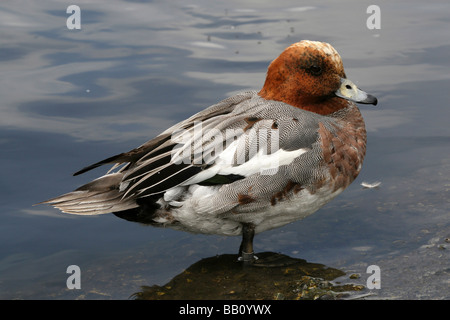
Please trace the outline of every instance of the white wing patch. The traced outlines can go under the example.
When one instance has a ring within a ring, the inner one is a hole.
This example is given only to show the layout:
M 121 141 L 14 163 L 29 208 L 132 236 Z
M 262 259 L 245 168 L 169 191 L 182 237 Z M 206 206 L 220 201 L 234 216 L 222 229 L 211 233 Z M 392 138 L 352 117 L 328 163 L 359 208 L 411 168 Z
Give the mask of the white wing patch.
M 224 154 L 219 157 L 217 165 L 219 166 L 218 174 L 226 175 L 231 174 L 241 175 L 246 177 L 257 173 L 266 174 L 275 174 L 278 170 L 279 166 L 287 165 L 291 163 L 293 160 L 310 149 L 304 148 L 292 151 L 287 151 L 280 149 L 271 154 L 267 154 L 263 149 L 259 150 L 257 154 L 243 164 L 231 166 L 235 153 L 238 152 L 237 148 L 237 144 L 233 145 L 226 149 Z
M 246 177 L 259 173 L 265 175 L 277 174 L 279 166 L 288 165 L 298 157 L 304 153 L 308 152 L 311 149 L 303 148 L 291 151 L 280 149 L 271 154 L 266 154 L 265 150 L 261 150 L 246 162 L 236 165 L 235 162 L 235 157 L 239 145 L 238 141 L 234 141 L 217 157 L 213 166 L 199 173 L 181 184 L 181 187 L 198 183 L 208 179 L 218 174 L 221 175 L 231 175 L 229 174 L 240 175 Z

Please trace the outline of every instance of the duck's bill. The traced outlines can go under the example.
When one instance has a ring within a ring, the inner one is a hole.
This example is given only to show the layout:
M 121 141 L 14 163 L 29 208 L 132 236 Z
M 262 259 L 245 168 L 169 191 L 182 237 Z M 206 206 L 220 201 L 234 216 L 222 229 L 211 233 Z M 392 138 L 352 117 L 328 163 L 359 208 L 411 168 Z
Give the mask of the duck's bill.
M 365 92 L 361 90 L 351 81 L 347 79 L 341 79 L 341 85 L 339 89 L 334 93 L 339 97 L 351 101 L 358 103 L 366 104 L 370 104 L 377 105 L 377 99 L 376 97 Z

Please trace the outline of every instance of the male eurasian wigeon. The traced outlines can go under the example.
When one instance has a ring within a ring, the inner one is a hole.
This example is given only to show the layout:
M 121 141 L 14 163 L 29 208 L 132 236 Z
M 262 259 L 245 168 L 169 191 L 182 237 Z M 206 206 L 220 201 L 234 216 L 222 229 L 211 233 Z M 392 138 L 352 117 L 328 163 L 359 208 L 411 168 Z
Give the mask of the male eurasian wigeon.
M 45 202 L 67 213 L 85 215 L 112 213 L 130 220 L 197 233 L 233 236 L 243 235 L 239 253 L 243 261 L 253 261 L 253 237 L 257 233 L 282 226 L 310 215 L 343 191 L 359 175 L 366 150 L 366 133 L 364 121 L 355 102 L 376 105 L 378 99 L 357 88 L 355 84 L 346 78 L 341 57 L 333 47 L 326 43 L 305 40 L 289 46 L 269 65 L 264 87 L 259 91 L 243 92 L 222 101 L 173 126 L 136 149 L 116 155 L 87 167 L 75 173 L 77 175 L 105 164 L 115 164 L 108 173 L 71 192 Z

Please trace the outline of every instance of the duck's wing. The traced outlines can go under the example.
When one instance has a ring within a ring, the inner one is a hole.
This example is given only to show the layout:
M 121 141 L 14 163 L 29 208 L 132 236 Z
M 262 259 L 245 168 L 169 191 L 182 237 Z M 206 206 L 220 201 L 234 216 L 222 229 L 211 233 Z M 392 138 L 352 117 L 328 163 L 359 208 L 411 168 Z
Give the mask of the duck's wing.
M 252 94 L 225 100 L 220 107 L 216 106 L 196 115 L 163 133 L 171 137 L 139 158 L 139 159 L 122 170 L 124 175 L 120 188 L 124 193 L 124 198 L 138 198 L 158 194 L 177 186 L 220 184 L 227 184 L 257 174 L 270 174 L 277 171 L 278 166 L 288 165 L 303 153 L 308 152 L 317 140 L 318 121 L 311 121 L 311 114 L 283 103 L 264 100 Z
M 249 126 L 245 119 L 246 115 L 242 111 L 235 112 L 236 106 L 241 106 L 256 96 L 256 92 L 251 91 L 241 93 L 220 102 L 171 127 L 153 139 L 135 149 L 108 158 L 88 166 L 73 174 L 78 175 L 106 164 L 114 164 L 112 169 L 122 166 L 117 172 L 121 172 L 123 180 L 119 187 L 125 197 L 145 196 L 161 192 L 179 184 L 204 170 L 209 165 L 202 160 L 190 156 L 196 154 L 198 150 L 204 150 L 199 155 L 209 150 L 217 150 L 216 144 L 222 143 L 218 139 L 213 143 L 204 136 L 205 132 L 213 133 L 224 132 L 227 128 L 232 129 Z M 238 178 L 230 176 L 230 181 Z M 241 133 L 238 131 L 237 136 Z
M 241 177 L 237 175 L 229 175 L 217 177 L 213 170 L 206 170 L 216 165 L 216 161 L 230 144 L 244 133 L 244 129 L 249 125 L 248 114 L 243 106 L 252 104 L 252 98 L 256 95 L 254 91 L 233 96 L 219 103 L 166 130 L 162 135 L 169 136 L 166 140 L 154 148 L 147 149 L 145 153 L 141 154 L 140 158 L 123 168 L 124 175 L 121 187 L 124 192 L 124 198 L 131 197 L 144 197 L 160 193 L 191 180 L 193 177 L 197 177 L 196 182 L 213 183 L 229 183 Z

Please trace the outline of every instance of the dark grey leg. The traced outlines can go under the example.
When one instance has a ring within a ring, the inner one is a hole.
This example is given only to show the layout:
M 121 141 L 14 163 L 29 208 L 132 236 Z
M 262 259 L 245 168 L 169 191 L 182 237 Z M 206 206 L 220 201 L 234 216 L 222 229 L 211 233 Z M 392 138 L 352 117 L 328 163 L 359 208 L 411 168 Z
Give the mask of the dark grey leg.
M 282 254 L 274 253 L 260 253 L 264 256 L 258 258 L 254 253 L 253 246 L 253 240 L 255 233 L 255 226 L 250 223 L 242 223 L 242 240 L 239 251 L 239 261 L 243 261 L 243 265 L 246 267 L 282 267 L 293 264 L 298 263 L 303 261 L 300 259 L 292 258 Z
M 239 255 L 244 263 L 251 263 L 253 262 L 255 258 L 253 248 L 253 240 L 255 232 L 255 226 L 252 224 L 248 223 L 244 223 L 243 225 L 242 232 L 242 241 L 240 246 Z

